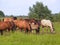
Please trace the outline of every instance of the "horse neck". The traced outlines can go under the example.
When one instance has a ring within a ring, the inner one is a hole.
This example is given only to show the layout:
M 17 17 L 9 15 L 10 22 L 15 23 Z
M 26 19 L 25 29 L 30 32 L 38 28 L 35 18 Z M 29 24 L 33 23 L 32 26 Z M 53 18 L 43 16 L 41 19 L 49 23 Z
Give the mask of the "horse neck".
M 50 27 L 51 32 L 55 31 L 54 30 L 53 26 Z

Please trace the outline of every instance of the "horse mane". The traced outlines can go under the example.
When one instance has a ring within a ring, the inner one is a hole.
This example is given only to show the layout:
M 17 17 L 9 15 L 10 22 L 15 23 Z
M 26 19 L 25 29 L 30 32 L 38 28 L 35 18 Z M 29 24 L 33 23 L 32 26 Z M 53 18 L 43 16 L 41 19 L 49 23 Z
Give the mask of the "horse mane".
M 14 20 L 18 19 L 16 18 L 18 17 L 13 17 Z

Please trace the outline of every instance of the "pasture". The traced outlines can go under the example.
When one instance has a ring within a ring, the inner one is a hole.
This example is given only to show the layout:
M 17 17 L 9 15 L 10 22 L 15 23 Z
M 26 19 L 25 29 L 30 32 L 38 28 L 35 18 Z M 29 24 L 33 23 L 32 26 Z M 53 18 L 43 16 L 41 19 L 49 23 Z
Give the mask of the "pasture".
M 56 34 L 55 32 L 55 34 L 51 34 L 48 30 L 49 33 L 47 33 L 45 29 L 44 34 L 42 34 L 42 32 L 39 34 L 34 34 L 36 33 L 32 34 L 34 33 L 26 34 L 24 32 L 20 32 L 19 30 L 14 32 L 13 34 L 12 32 L 8 33 L 9 32 L 3 33 L 5 34 L 1 36 L 0 34 L 0 45 L 60 45 L 60 22 L 54 22 L 54 26 Z M 39 30 L 42 31 L 42 30 L 43 29 Z

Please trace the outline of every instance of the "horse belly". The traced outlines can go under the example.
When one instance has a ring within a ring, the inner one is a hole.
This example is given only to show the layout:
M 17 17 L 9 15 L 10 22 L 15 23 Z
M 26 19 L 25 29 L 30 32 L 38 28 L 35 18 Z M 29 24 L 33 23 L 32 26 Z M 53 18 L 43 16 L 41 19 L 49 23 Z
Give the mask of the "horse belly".
M 7 28 L 7 26 L 3 25 L 1 26 L 0 24 L 0 30 L 8 29 Z

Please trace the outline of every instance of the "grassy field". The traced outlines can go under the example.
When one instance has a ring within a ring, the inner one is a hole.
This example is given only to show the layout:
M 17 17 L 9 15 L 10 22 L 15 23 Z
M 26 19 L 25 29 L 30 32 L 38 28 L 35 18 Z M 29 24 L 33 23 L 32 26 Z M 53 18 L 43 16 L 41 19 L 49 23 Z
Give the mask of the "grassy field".
M 12 32 L 8 33 L 4 33 L 4 35 L 2 37 L 0 34 L 0 45 L 60 45 L 60 22 L 56 22 L 55 21 L 54 26 L 56 33 L 54 34 L 46 33 L 46 30 L 44 34 L 39 33 L 41 34 L 26 34 L 22 32 L 18 31 L 17 31 L 13 33 Z M 42 31 L 41 29 L 40 31 Z M 49 31 L 48 30 L 48 32 L 49 32 Z

